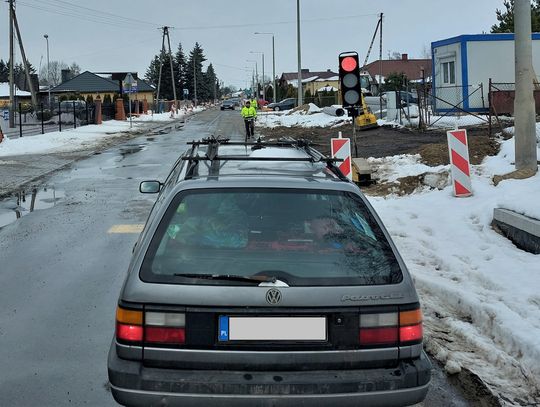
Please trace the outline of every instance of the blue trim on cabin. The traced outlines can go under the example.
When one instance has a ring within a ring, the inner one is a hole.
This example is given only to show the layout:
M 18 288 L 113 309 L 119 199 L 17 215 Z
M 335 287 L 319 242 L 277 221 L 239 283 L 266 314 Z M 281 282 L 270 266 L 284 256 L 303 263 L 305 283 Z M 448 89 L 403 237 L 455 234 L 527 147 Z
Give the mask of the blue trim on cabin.
M 461 65 L 462 85 L 462 94 L 463 106 L 464 110 L 468 110 L 469 108 L 468 88 L 469 84 L 468 71 L 467 45 L 467 41 L 462 39 L 461 44 Z
M 500 33 L 498 34 L 470 34 L 453 37 L 437 41 L 431 43 L 432 59 L 432 74 L 433 94 L 436 95 L 436 90 L 435 69 L 436 65 L 435 56 L 435 49 L 444 46 L 455 44 L 460 44 L 461 62 L 461 72 L 462 76 L 461 80 L 463 105 L 463 109 L 472 112 L 487 112 L 489 108 L 470 108 L 468 94 L 469 81 L 468 72 L 468 51 L 467 42 L 497 41 L 514 41 L 514 33 Z M 447 113 L 450 112 L 457 112 L 460 110 L 454 109 L 435 109 L 435 112 Z M 540 33 L 531 33 L 532 40 L 540 40 Z M 435 106 L 437 102 L 435 98 Z

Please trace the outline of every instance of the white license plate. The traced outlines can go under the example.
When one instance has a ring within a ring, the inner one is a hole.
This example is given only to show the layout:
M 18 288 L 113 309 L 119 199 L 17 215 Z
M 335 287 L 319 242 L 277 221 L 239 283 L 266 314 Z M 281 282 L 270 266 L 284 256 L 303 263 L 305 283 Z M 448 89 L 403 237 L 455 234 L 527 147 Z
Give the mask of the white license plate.
M 326 317 L 253 317 L 219 316 L 219 330 L 218 335 L 220 341 L 326 341 L 327 337 L 326 321 Z

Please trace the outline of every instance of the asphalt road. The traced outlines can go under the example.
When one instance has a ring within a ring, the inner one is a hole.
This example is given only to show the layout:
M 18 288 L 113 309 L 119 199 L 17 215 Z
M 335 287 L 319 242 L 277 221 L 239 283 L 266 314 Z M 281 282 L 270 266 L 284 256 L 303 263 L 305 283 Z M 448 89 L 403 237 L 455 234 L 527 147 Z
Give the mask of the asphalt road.
M 211 110 L 193 117 L 182 130 L 158 136 L 143 136 L 80 161 L 44 180 L 33 201 L 47 209 L 38 209 L 5 226 L 0 228 L 0 406 L 115 406 L 107 386 L 106 358 L 114 328 L 114 316 L 117 297 L 123 281 L 137 233 L 120 226 L 143 224 L 156 196 L 138 194 L 138 182 L 148 179 L 164 179 L 174 161 L 183 150 L 186 141 L 212 135 L 227 135 L 237 139 L 243 138 L 243 125 L 238 112 Z M 435 368 L 433 384 L 425 406 L 471 406 L 462 395 L 461 390 L 450 383 L 440 368 Z

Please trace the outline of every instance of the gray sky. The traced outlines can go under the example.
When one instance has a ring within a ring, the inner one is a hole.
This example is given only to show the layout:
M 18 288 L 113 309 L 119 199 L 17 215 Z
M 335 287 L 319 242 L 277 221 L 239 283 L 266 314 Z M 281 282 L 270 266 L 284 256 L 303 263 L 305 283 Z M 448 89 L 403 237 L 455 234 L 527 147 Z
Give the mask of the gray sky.
M 165 25 L 171 26 L 171 46 L 174 51 L 180 41 L 187 53 L 197 40 L 202 46 L 208 59 L 214 64 L 219 78 L 227 84 L 245 87 L 254 64 L 245 60 L 258 60 L 259 76 L 261 72 L 261 56 L 248 51 L 261 51 L 265 53 L 265 74 L 271 77 L 272 63 L 271 36 L 253 35 L 255 31 L 273 32 L 275 36 L 276 60 L 276 75 L 297 70 L 296 26 L 296 0 L 190 0 L 153 1 L 149 0 L 98 0 L 88 1 L 66 0 L 18 0 L 17 11 L 21 33 L 29 60 L 37 68 L 46 62 L 46 44 L 42 34 L 49 34 L 51 60 L 61 60 L 67 63 L 77 62 L 83 70 L 98 71 L 138 71 L 142 77 L 151 60 L 161 47 L 161 32 L 156 28 Z M 424 49 L 434 41 L 458 35 L 487 32 L 496 21 L 494 9 L 502 7 L 503 0 L 301 0 L 301 31 L 302 67 L 315 70 L 337 69 L 337 57 L 340 52 L 353 50 L 359 53 L 361 60 L 365 58 L 377 21 L 377 13 L 384 12 L 383 38 L 385 59 L 389 51 L 408 53 L 410 58 L 422 57 Z M 0 44 L 0 58 L 8 60 L 8 6 L 3 0 L 0 4 L 1 35 L 4 39 Z M 369 60 L 378 59 L 378 39 Z M 111 14 L 97 14 L 81 7 L 104 11 Z M 132 20 L 124 20 L 117 16 L 123 16 Z

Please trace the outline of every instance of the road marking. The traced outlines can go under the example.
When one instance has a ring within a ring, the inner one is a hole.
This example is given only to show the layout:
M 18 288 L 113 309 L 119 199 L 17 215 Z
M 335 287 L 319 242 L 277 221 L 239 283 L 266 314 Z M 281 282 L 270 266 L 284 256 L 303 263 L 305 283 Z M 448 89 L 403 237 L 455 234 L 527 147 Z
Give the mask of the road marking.
M 112 234 L 137 234 L 142 232 L 144 225 L 142 224 L 124 224 L 122 225 L 114 225 L 109 229 L 107 233 Z

